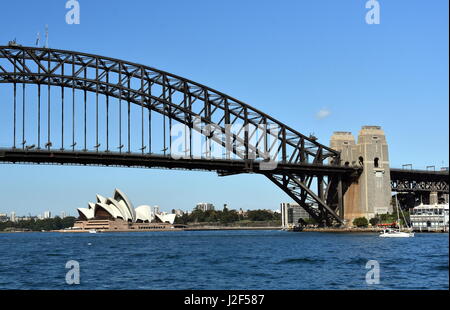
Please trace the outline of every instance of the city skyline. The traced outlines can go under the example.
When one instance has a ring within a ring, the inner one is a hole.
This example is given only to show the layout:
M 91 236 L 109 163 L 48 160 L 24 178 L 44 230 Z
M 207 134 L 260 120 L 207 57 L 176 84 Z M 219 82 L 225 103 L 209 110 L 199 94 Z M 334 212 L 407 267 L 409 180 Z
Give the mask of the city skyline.
M 448 28 L 448 5 L 445 1 L 430 3 L 403 1 L 383 3 L 383 17 L 381 25 L 366 25 L 364 2 L 340 3 L 330 1 L 324 11 L 322 3 L 289 1 L 279 6 L 265 1 L 243 3 L 236 1 L 213 4 L 203 1 L 192 4 L 141 3 L 142 9 L 132 14 L 126 4 L 101 1 L 81 3 L 81 25 L 67 25 L 64 20 L 65 8 L 50 1 L 40 1 L 19 9 L 20 3 L 5 4 L 11 10 L 22 10 L 23 16 L 19 26 L 13 17 L 6 15 L 1 22 L 12 26 L 5 27 L 0 38 L 3 45 L 16 37 L 19 44 L 34 46 L 37 32 L 49 25 L 49 47 L 92 53 L 129 60 L 171 72 L 205 84 L 239 99 L 273 116 L 305 134 L 313 133 L 321 143 L 328 145 L 333 131 L 351 131 L 354 135 L 364 125 L 381 125 L 386 134 L 392 168 L 412 163 L 414 168 L 448 166 Z M 208 201 L 218 206 L 227 204 L 234 209 L 278 209 L 279 203 L 292 201 L 262 176 L 246 175 L 222 177 L 206 172 L 87 167 L 16 165 L 5 164 L 0 166 L 0 173 L 9 177 L 1 181 L 4 213 L 14 211 L 18 214 L 38 213 L 48 210 L 55 214 L 85 206 L 95 193 L 109 193 L 112 188 L 120 187 L 138 204 L 159 204 L 163 210 L 190 208 L 200 201 Z M 91 28 L 100 27 L 99 16 L 106 19 L 110 16 L 120 16 L 134 28 L 149 29 L 148 38 L 113 25 L 113 29 L 98 36 L 91 36 Z M 152 21 L 146 19 L 148 12 L 171 11 L 174 17 L 169 24 L 163 15 L 152 14 Z M 190 35 L 171 39 L 181 28 Z M 217 13 L 214 18 L 206 14 L 209 9 Z M 210 38 L 207 46 L 200 43 L 206 37 Z M 0 141 L 5 144 L 4 137 L 0 132 Z M 235 22 L 224 24 L 230 17 Z M 206 22 L 210 27 L 199 27 Z M 218 49 L 222 42 L 229 42 Z

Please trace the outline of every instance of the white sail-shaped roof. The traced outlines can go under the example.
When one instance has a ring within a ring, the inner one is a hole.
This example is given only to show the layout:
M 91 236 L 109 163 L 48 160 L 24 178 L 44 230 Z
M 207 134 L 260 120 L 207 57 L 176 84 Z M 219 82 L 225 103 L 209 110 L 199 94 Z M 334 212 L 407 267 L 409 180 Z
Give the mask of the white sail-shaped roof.
M 94 209 L 86 208 L 78 208 L 77 210 L 80 216 L 85 217 L 87 220 L 95 218 L 94 217 Z
M 97 202 L 100 203 L 106 203 L 107 199 L 104 197 L 98 194 L 96 195 L 97 199 Z
M 165 222 L 172 224 L 174 223 L 176 216 L 176 214 L 155 214 L 155 216 L 163 223 L 167 223 Z
M 122 217 L 122 215 L 120 211 L 113 205 L 111 204 L 101 203 L 97 203 L 95 206 L 95 211 L 94 213 L 95 215 L 98 208 L 99 207 L 103 208 L 105 210 L 114 218 Z
M 125 206 L 128 210 L 130 214 L 130 218 L 134 223 L 135 221 L 136 216 L 134 208 L 132 204 L 129 200 L 127 196 L 120 190 L 119 189 L 115 189 L 114 195 L 114 199 L 119 202 L 119 205 L 121 205 Z
M 118 200 L 117 205 L 118 209 L 121 210 L 122 214 L 124 214 L 124 220 L 126 220 L 133 221 L 133 217 L 129 209 L 126 204 L 123 200 L 119 201 Z
M 97 203 L 89 202 L 89 208 L 81 208 L 77 209 L 80 215 L 80 217 L 88 219 L 95 219 L 97 214 L 97 210 L 101 209 L 106 211 L 113 219 L 122 219 L 126 221 L 137 222 L 135 221 L 150 222 L 154 222 L 154 221 L 173 224 L 177 215 L 173 214 L 158 214 L 159 206 L 152 207 L 148 205 L 142 205 L 134 209 L 132 203 L 124 193 L 120 189 L 115 189 L 114 194 L 114 198 L 106 198 L 100 195 L 96 195 Z
M 113 198 L 108 198 L 107 201 L 107 203 L 115 206 L 120 213 L 121 214 L 120 217 L 125 220 L 131 219 L 131 215 L 128 209 L 129 208 L 127 208 L 123 206 L 125 205 L 121 204 Z
M 140 220 L 144 222 L 146 221 L 151 222 L 153 218 L 151 210 L 151 207 L 147 205 L 141 205 L 135 209 L 136 215 L 136 221 Z

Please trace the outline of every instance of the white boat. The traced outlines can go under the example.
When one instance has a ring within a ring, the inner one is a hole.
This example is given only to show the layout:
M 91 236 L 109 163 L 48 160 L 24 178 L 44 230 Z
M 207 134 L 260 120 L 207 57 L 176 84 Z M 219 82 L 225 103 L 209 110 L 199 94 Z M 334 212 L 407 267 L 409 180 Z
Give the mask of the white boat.
M 89 233 L 97 233 L 97 230 L 93 229 L 89 230 Z
M 389 237 L 390 238 L 397 238 L 414 237 L 414 232 L 405 232 L 401 231 L 398 229 L 389 229 L 391 228 L 383 230 L 383 231 L 380 235 L 380 237 L 384 237 L 385 238 Z
M 397 221 L 399 225 L 399 228 L 391 229 L 393 228 L 384 229 L 382 233 L 378 236 L 380 237 L 387 238 L 401 238 L 414 237 L 414 233 L 410 227 L 409 227 L 402 211 L 398 204 L 397 197 L 398 196 L 395 196 L 396 200 L 397 214 Z M 404 220 L 407 226 L 407 231 L 402 231 L 401 221 L 400 223 L 399 209 L 402 214 Z

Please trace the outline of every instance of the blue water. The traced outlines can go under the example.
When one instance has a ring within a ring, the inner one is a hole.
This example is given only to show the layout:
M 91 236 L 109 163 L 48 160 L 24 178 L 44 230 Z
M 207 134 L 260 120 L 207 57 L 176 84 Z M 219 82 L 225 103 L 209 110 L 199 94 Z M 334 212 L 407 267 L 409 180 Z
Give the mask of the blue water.
M 277 231 L 205 231 L 201 232 L 152 232 L 87 234 L 31 233 L 0 234 L 0 289 L 258 289 L 449 289 L 448 234 L 416 234 L 416 238 L 380 238 L 375 234 L 342 234 L 305 232 L 295 233 Z M 66 285 L 66 263 L 71 259 L 80 263 L 80 285 Z M 367 260 L 377 260 L 380 265 L 380 284 L 366 285 Z

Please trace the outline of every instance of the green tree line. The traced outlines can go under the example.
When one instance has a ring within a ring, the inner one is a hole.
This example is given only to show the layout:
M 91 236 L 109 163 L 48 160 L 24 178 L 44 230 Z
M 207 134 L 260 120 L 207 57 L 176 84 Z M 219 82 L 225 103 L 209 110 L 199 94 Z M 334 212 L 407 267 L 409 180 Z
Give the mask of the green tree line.
M 281 215 L 277 213 L 273 213 L 265 210 L 253 210 L 247 211 L 246 217 L 240 214 L 235 210 L 229 210 L 225 208 L 223 211 L 219 210 L 211 210 L 205 211 L 199 210 L 195 210 L 188 215 L 184 214 L 181 216 L 177 216 L 175 222 L 177 224 L 182 224 L 199 223 L 204 222 L 213 223 L 228 224 L 244 220 L 251 221 L 276 221 L 281 220 Z
M 0 231 L 11 230 L 22 230 L 35 231 L 39 231 L 46 230 L 44 231 L 64 229 L 67 228 L 72 227 L 76 219 L 75 217 L 66 217 L 64 218 L 56 217 L 54 218 L 44 219 L 40 220 L 40 219 L 35 220 L 35 219 L 13 222 L 9 221 L 0 223 Z

